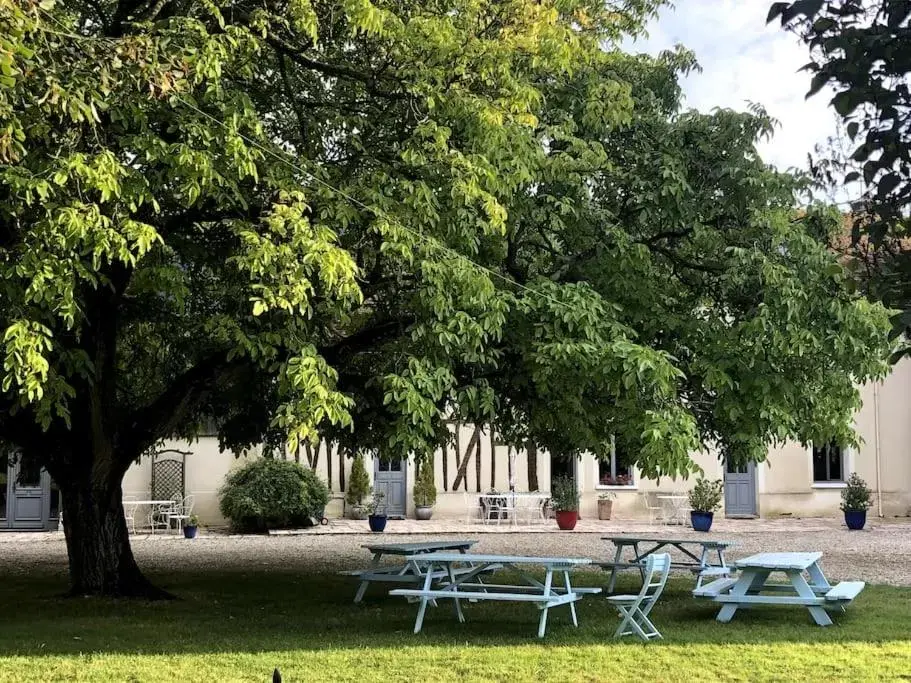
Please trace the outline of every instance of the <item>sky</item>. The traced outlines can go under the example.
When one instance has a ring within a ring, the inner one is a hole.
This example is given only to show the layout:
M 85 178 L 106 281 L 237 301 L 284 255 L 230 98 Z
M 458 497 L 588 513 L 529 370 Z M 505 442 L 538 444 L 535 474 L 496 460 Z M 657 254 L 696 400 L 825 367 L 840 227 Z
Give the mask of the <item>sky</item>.
M 784 31 L 775 23 L 766 25 L 765 19 L 772 0 L 675 0 L 676 7 L 663 7 L 658 19 L 648 24 L 649 37 L 625 46 L 631 51 L 655 54 L 679 43 L 694 51 L 703 70 L 684 79 L 685 106 L 706 111 L 718 106 L 745 111 L 750 101 L 762 104 L 771 116 L 779 120 L 780 126 L 773 139 L 760 145 L 760 151 L 765 161 L 774 164 L 781 170 L 792 168 L 807 169 L 807 155 L 813 148 L 835 132 L 835 113 L 827 107 L 831 94 L 824 90 L 808 100 L 804 97 L 809 88 L 810 74 L 798 71 L 810 59 L 807 49 L 794 35 Z

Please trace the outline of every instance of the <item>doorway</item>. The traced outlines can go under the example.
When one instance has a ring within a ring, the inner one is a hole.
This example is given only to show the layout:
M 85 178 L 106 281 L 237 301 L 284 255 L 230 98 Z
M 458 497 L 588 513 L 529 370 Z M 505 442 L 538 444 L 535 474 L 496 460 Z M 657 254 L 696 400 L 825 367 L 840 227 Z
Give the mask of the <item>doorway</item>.
M 383 493 L 387 517 L 404 518 L 406 511 L 406 503 L 407 493 L 405 460 L 401 459 L 382 460 L 377 457 L 374 462 L 374 490 Z
M 51 479 L 47 472 L 39 467 L 25 465 L 16 458 L 11 461 L 7 453 L 0 461 L 0 529 L 27 530 L 42 530 L 54 528 L 51 518 Z
M 50 479 L 46 472 L 38 467 L 29 467 L 20 462 L 9 465 L 7 479 L 7 526 L 12 529 L 44 529 L 48 527 L 50 509 Z
M 724 480 L 725 514 L 729 517 L 757 517 L 756 492 L 756 476 L 755 463 L 737 465 L 726 461 Z

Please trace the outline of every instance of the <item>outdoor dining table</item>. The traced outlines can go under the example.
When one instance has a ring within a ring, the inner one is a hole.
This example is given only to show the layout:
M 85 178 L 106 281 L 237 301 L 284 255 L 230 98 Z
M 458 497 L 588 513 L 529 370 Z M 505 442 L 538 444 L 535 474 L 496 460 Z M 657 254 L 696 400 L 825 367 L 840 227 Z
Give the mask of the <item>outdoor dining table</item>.
M 420 567 L 408 562 L 390 566 L 380 566 L 383 555 L 390 555 L 403 557 L 446 550 L 458 551 L 461 555 L 476 544 L 477 540 L 450 540 L 408 543 L 369 544 L 362 546 L 373 554 L 373 559 L 369 569 L 344 571 L 340 574 L 361 578 L 360 584 L 354 599 L 355 604 L 361 601 L 370 583 L 377 582 L 415 584 L 423 580 L 423 575 L 415 572 Z M 435 578 L 442 578 L 441 574 Z
M 408 556 L 405 561 L 414 566 L 413 574 L 424 575 L 422 588 L 392 590 L 389 594 L 419 600 L 420 604 L 413 633 L 420 633 L 428 603 L 434 604 L 439 599 L 453 599 L 456 616 L 461 623 L 466 622 L 460 601 L 510 601 L 534 603 L 541 611 L 537 635 L 542 639 L 546 629 L 548 609 L 568 603 L 574 627 L 578 625 L 574 602 L 589 594 L 601 593 L 601 587 L 576 587 L 572 585 L 570 575 L 575 568 L 591 565 L 592 560 L 585 558 L 532 557 L 502 555 L 441 553 L 440 552 Z M 501 584 L 483 583 L 477 580 L 482 574 L 503 568 L 514 571 L 523 583 L 517 584 Z M 545 575 L 543 582 L 530 575 L 526 569 L 534 566 L 544 567 Z M 432 587 L 432 577 L 437 574 L 446 574 L 449 582 L 436 588 Z
M 669 547 L 674 548 L 684 555 L 685 559 L 673 561 L 671 567 L 679 569 L 689 569 L 697 575 L 697 588 L 701 587 L 704 578 L 732 575 L 733 569 L 726 563 L 725 550 L 735 544 L 733 541 L 704 538 L 669 538 L 657 536 L 637 536 L 625 535 L 605 536 L 601 538 L 615 545 L 613 561 L 596 563 L 603 569 L 612 571 L 607 592 L 612 593 L 615 587 L 617 572 L 626 569 L 637 569 L 644 580 L 645 561 L 648 556 Z M 714 552 L 718 563 L 713 564 L 710 557 Z
M 656 499 L 661 502 L 664 512 L 665 524 L 678 524 L 682 526 L 686 524 L 686 508 L 689 498 L 688 494 L 657 494 Z
M 723 604 L 717 616 L 717 621 L 725 623 L 731 620 L 739 608 L 760 605 L 785 605 L 806 607 L 817 625 L 826 626 L 833 624 L 826 609 L 837 608 L 842 610 L 862 591 L 865 585 L 863 581 L 843 581 L 832 587 L 825 577 L 820 566 L 822 552 L 768 552 L 756 554 L 733 563 L 741 572 L 739 578 L 720 579 L 693 591 L 694 597 L 706 597 Z M 768 582 L 772 573 L 784 573 L 788 582 Z

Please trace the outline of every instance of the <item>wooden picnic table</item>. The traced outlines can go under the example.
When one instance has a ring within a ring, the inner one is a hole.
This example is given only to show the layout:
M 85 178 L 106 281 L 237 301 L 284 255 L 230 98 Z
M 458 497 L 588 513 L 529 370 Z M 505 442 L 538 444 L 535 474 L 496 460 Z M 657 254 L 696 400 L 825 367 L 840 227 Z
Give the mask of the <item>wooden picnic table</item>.
M 578 625 L 574 603 L 586 594 L 601 593 L 601 588 L 583 588 L 571 586 L 570 574 L 575 568 L 592 564 L 588 558 L 527 557 L 519 556 L 443 553 L 429 553 L 407 557 L 407 561 L 415 566 L 414 573 L 424 575 L 423 587 L 416 589 L 393 589 L 390 594 L 420 601 L 414 632 L 420 633 L 427 605 L 443 598 L 453 599 L 458 622 L 464 623 L 465 619 L 461 606 L 461 600 L 478 601 L 510 601 L 535 603 L 540 610 L 538 637 L 543 638 L 546 629 L 548 610 L 552 607 L 569 604 L 574 627 Z M 494 571 L 505 568 L 515 571 L 523 582 L 522 584 L 493 584 L 476 581 L 482 573 Z M 525 571 L 528 566 L 542 566 L 546 570 L 543 583 Z M 437 573 L 447 573 L 448 584 L 432 589 L 432 578 Z M 553 584 L 556 572 L 558 585 L 562 576 L 562 586 Z
M 756 554 L 735 562 L 735 567 L 741 570 L 739 578 L 720 579 L 693 591 L 694 597 L 706 597 L 722 604 L 716 620 L 724 623 L 729 622 L 739 608 L 760 605 L 786 605 L 806 607 L 817 625 L 829 626 L 833 623 L 826 610 L 836 608 L 842 611 L 863 589 L 865 585 L 863 581 L 844 581 L 833 587 L 825 577 L 820 566 L 822 552 L 769 552 Z M 772 573 L 785 573 L 788 583 L 770 583 L 768 579 Z
M 420 583 L 424 577 L 413 573 L 416 567 L 407 561 L 397 565 L 380 566 L 383 555 L 391 555 L 405 557 L 420 554 L 448 550 L 464 553 L 478 542 L 474 540 L 449 540 L 412 543 L 398 543 L 370 544 L 361 546 L 374 554 L 371 564 L 367 569 L 342 571 L 341 574 L 360 578 L 360 584 L 354 599 L 355 604 L 360 602 L 371 582 L 377 582 L 415 584 Z M 442 574 L 436 578 L 443 578 Z
M 614 544 L 615 549 L 613 561 L 596 563 L 603 569 L 612 571 L 607 592 L 613 593 L 618 570 L 637 569 L 644 580 L 645 560 L 648 556 L 668 547 L 675 548 L 684 555 L 685 559 L 672 561 L 672 568 L 688 569 L 697 575 L 697 588 L 701 587 L 704 579 L 711 577 L 720 577 L 729 576 L 734 572 L 725 559 L 725 550 L 735 544 L 733 541 L 703 538 L 671 538 L 656 536 L 635 536 L 625 535 L 607 536 L 601 538 Z M 716 555 L 717 565 L 710 562 L 713 551 Z M 647 544 L 645 548 L 640 548 L 640 544 Z M 624 558 L 625 553 L 633 556 Z

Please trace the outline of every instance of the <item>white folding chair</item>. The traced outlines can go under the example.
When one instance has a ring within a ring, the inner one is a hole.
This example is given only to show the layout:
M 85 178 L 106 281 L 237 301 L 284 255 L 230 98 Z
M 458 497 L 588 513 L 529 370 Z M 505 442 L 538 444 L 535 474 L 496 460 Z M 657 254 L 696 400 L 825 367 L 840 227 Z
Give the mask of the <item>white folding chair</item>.
M 661 638 L 661 634 L 650 620 L 648 616 L 664 589 L 670 570 L 671 558 L 668 553 L 650 554 L 646 559 L 645 579 L 638 595 L 616 595 L 607 598 L 610 603 L 617 608 L 622 620 L 614 635 L 615 638 L 634 634 L 646 641 Z

